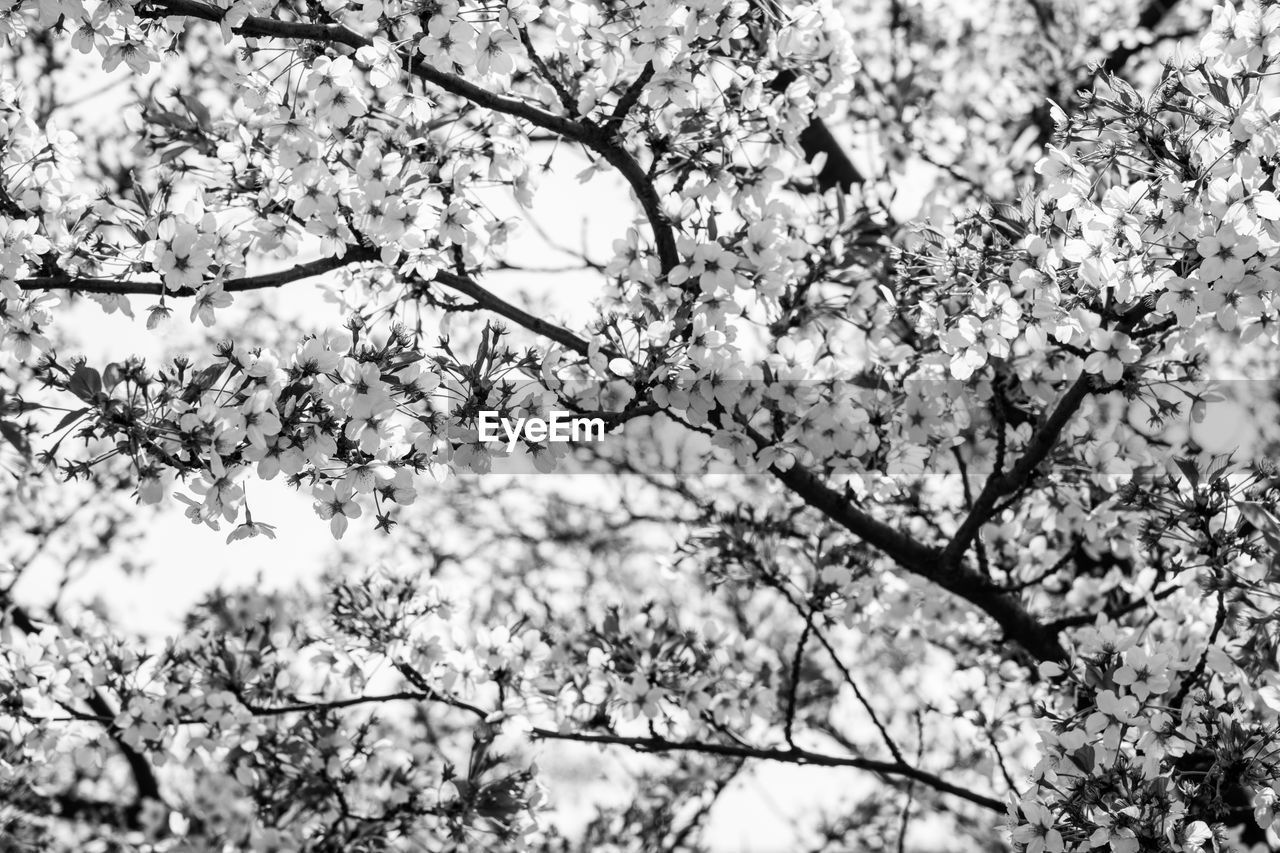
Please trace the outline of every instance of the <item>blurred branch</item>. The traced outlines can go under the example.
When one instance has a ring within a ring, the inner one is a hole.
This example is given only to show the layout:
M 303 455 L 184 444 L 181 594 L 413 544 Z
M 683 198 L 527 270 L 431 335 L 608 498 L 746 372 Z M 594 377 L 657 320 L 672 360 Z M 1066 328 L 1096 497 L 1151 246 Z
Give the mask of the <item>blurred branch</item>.
M 77 719 L 94 719 L 102 725 L 127 763 L 134 781 L 136 791 L 134 801 L 126 812 L 131 822 L 135 822 L 145 801 L 152 800 L 163 802 L 157 778 L 150 764 L 143 755 L 126 743 L 114 722 L 117 712 L 102 690 L 90 690 L 84 700 L 92 713 L 93 717 L 76 715 Z M 37 622 L 26 610 L 11 600 L 6 592 L 0 595 L 0 612 L 7 612 L 13 626 L 25 634 L 32 635 L 40 632 Z
M 1127 44 L 1121 43 L 1111 51 L 1098 64 L 1098 70 L 1114 74 L 1120 72 L 1134 56 L 1164 40 L 1168 36 L 1155 36 L 1149 41 Z M 1154 31 L 1177 6 L 1179 0 L 1148 0 L 1140 11 L 1136 25 L 1138 29 Z M 1075 108 L 1077 93 L 1081 88 L 1088 86 L 1095 75 L 1090 73 L 1085 79 L 1057 80 L 1057 89 L 1045 93 L 1045 99 L 1062 99 L 1061 106 L 1068 114 Z M 1036 106 L 1022 127 L 1038 127 L 1036 145 L 1041 148 L 1052 139 L 1055 129 L 1048 102 Z
M 1156 41 L 1140 42 L 1136 40 L 1131 44 L 1122 43 L 1112 50 L 1099 66 L 1101 70 L 1114 74 L 1122 70 L 1134 55 L 1152 46 Z M 1179 0 L 1149 0 L 1140 13 L 1136 26 L 1141 30 L 1155 30 L 1177 4 Z

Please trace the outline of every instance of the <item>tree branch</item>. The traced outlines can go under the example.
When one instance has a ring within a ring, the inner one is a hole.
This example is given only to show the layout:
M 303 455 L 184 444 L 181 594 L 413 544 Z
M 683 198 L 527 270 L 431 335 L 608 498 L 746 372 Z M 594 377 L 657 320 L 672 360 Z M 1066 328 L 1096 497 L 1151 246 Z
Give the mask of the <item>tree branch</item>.
M 993 619 L 1001 628 L 1007 638 L 1018 644 L 1038 660 L 1064 660 L 1067 654 L 1057 639 L 1057 633 L 1034 618 L 1017 597 L 1004 593 L 988 578 L 963 565 L 947 565 L 940 550 L 928 547 L 859 509 L 808 471 L 797 466 L 784 470 L 774 466 L 770 471 L 809 505 L 892 558 L 904 569 L 930 581 L 974 605 Z
M 1082 374 L 1065 394 L 1044 424 L 1035 432 L 1018 462 L 1007 472 L 994 474 L 989 478 L 950 542 L 943 551 L 942 562 L 945 568 L 953 568 L 958 565 L 964 552 L 990 517 L 999 498 L 1016 491 L 1025 485 L 1056 444 L 1059 436 L 1088 394 L 1092 383 L 1092 375 Z
M 817 177 L 819 188 L 823 191 L 837 186 L 847 193 L 852 186 L 864 184 L 867 179 L 854 164 L 841 144 L 836 139 L 827 125 L 821 118 L 813 117 L 800 135 L 799 142 L 807 160 L 811 162 L 820 154 L 825 155 L 826 159 Z M 797 79 L 797 73 L 788 69 L 777 74 L 769 86 L 776 92 L 783 93 Z
M 947 781 L 936 775 L 901 762 L 887 762 L 853 756 L 836 756 L 799 749 L 786 750 L 696 741 L 673 741 L 654 736 L 636 737 L 578 732 L 564 732 L 536 727 L 529 732 L 533 739 L 563 740 L 604 745 L 624 746 L 640 752 L 687 752 L 815 766 L 844 767 L 866 770 L 884 776 L 896 776 L 922 783 L 940 792 L 961 798 L 996 813 L 1005 813 L 1005 805 L 1000 801 Z
M 589 353 L 589 343 L 566 329 L 539 318 L 489 292 L 470 279 L 443 270 L 436 273 L 432 280 L 472 299 L 480 306 L 584 356 Z M 168 291 L 162 282 L 151 282 L 63 275 L 39 277 L 17 280 L 19 288 L 26 291 L 66 290 L 83 293 L 193 297 L 197 292 L 196 287 Z M 275 288 L 354 264 L 376 261 L 380 256 L 376 249 L 358 246 L 349 248 L 344 257 L 325 258 L 274 273 L 228 280 L 223 283 L 224 291 L 239 292 Z
M 623 122 L 639 99 L 645 87 L 652 79 L 655 74 L 655 69 L 652 62 L 647 62 L 641 72 L 620 98 L 605 124 L 606 127 L 617 126 Z
M 1134 56 L 1153 45 L 1157 40 L 1129 46 L 1123 43 L 1114 48 L 1098 65 L 1098 69 L 1113 74 L 1120 72 Z M 1175 7 L 1179 0 L 1149 0 L 1140 12 L 1136 26 L 1141 29 L 1154 30 Z M 1048 103 L 1040 103 L 1022 125 L 1023 129 L 1034 125 L 1038 128 L 1037 145 L 1041 147 L 1050 141 L 1055 131 Z M 1056 91 L 1051 87 L 1044 97 L 1062 100 L 1061 107 L 1070 114 L 1075 104 L 1076 94 L 1079 89 L 1089 85 L 1093 75 L 1082 79 L 1056 82 Z
M 779 592 L 805 621 L 806 628 L 811 630 L 841 674 L 845 682 L 851 689 L 873 723 L 894 760 L 899 763 L 906 763 L 903 754 L 854 678 L 852 673 L 841 658 L 832 644 L 814 622 L 815 613 L 812 607 L 807 608 L 799 601 L 795 599 L 785 587 L 780 577 L 766 576 L 766 582 Z M 798 664 L 793 669 L 798 669 Z
M 434 280 L 472 299 L 481 307 L 491 311 L 536 334 L 545 337 L 578 354 L 587 357 L 590 349 L 590 343 L 562 327 L 541 319 L 491 293 L 472 280 L 442 270 L 435 274 Z
M 193 297 L 199 289 L 189 287 L 173 290 L 167 289 L 163 282 L 152 282 L 61 275 L 28 278 L 17 281 L 19 288 L 26 291 L 68 290 L 83 293 Z M 223 289 L 228 292 L 239 292 L 273 288 L 322 274 L 354 264 L 375 261 L 380 256 L 376 249 L 358 246 L 350 248 L 343 257 L 324 258 L 272 273 L 223 281 Z

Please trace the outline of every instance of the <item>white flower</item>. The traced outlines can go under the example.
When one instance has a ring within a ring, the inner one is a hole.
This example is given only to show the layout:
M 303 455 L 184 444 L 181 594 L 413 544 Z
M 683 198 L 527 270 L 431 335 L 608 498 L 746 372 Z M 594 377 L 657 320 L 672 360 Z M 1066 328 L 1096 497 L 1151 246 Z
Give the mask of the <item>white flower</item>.
M 362 508 L 354 501 L 351 486 L 345 483 L 339 483 L 335 486 L 319 486 L 312 492 L 315 499 L 314 507 L 319 517 L 330 521 L 330 527 L 333 537 L 340 540 L 348 528 L 348 519 L 361 517 Z

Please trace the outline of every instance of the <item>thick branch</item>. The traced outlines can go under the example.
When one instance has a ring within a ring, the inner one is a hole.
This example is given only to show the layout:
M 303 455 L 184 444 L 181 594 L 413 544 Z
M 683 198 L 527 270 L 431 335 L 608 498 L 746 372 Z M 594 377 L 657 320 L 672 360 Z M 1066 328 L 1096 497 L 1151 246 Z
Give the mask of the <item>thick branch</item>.
M 807 470 L 794 466 L 786 470 L 772 468 L 772 473 L 808 504 L 895 560 L 902 568 L 927 580 L 969 602 L 993 619 L 1002 629 L 1006 638 L 1018 644 L 1038 660 L 1063 660 L 1067 656 L 1057 638 L 1057 633 L 1034 618 L 1017 597 L 1003 592 L 988 578 L 963 565 L 948 565 L 940 551 L 929 547 L 862 511 Z
M 624 746 L 640 752 L 690 752 L 748 759 L 775 761 L 801 765 L 856 768 L 873 772 L 883 776 L 894 776 L 914 780 L 943 793 L 959 797 L 996 813 L 1004 813 L 1005 807 L 1000 801 L 947 781 L 936 775 L 901 762 L 887 762 L 853 756 L 834 756 L 801 749 L 774 749 L 695 741 L 672 741 L 659 737 L 629 737 L 616 735 L 559 731 L 535 727 L 530 733 L 534 739 L 565 740 L 595 744 Z
M 673 227 L 662 210 L 661 200 L 655 187 L 646 172 L 616 137 L 596 141 L 592 146 L 602 157 L 619 171 L 631 186 L 653 231 L 662 274 L 668 274 L 680 263 Z
M 864 184 L 866 179 L 857 167 L 824 121 L 819 118 L 813 118 L 800 136 L 799 141 L 807 159 L 811 161 L 821 154 L 825 154 L 826 158 L 817 176 L 819 188 L 824 191 L 837 186 L 848 193 L 852 186 Z
M 999 498 L 1015 492 L 1029 482 L 1036 470 L 1055 446 L 1062 431 L 1088 395 L 1092 380 L 1090 374 L 1082 374 L 1065 394 L 1044 424 L 1036 431 L 1018 462 L 1007 472 L 995 473 L 989 478 L 951 541 L 944 550 L 942 560 L 944 567 L 954 567 L 958 565 L 963 554 L 983 526 L 990 519 Z
M 817 177 L 819 188 L 823 191 L 837 186 L 847 192 L 854 186 L 864 184 L 867 179 L 854 164 L 841 144 L 836 139 L 822 118 L 813 117 L 800 135 L 799 142 L 807 160 L 812 162 L 820 154 L 825 155 L 826 159 Z M 794 71 L 786 70 L 777 75 L 770 85 L 774 91 L 783 92 L 795 81 L 797 75 Z
M 17 281 L 20 289 L 28 291 L 67 290 L 84 293 L 186 297 L 194 296 L 198 289 L 189 287 L 176 290 L 165 289 L 165 283 L 62 275 L 29 278 Z M 324 258 L 277 272 L 256 276 L 229 279 L 223 282 L 223 289 L 229 293 L 273 288 L 326 273 L 352 264 L 372 261 L 378 259 L 378 251 L 363 247 L 353 247 L 342 257 Z
M 619 99 L 615 108 L 607 121 L 605 126 L 618 126 L 624 121 L 641 96 L 645 87 L 651 81 L 655 74 L 655 69 L 652 62 L 647 62 L 641 72 Z
M 936 562 L 937 553 L 932 549 L 853 505 L 849 499 L 827 485 L 807 469 L 794 465 L 784 470 L 776 466 L 770 470 L 773 475 L 811 506 L 890 557 L 903 567 L 919 574 Z
M 480 306 L 584 356 L 589 352 L 588 342 L 561 327 L 536 317 L 486 290 L 473 281 L 447 271 L 438 271 L 432 280 L 472 299 Z M 30 291 L 65 290 L 85 293 L 190 297 L 198 292 L 194 287 L 168 291 L 162 282 L 153 282 L 68 276 L 48 276 L 18 280 L 19 289 Z M 326 258 L 270 274 L 226 280 L 222 286 L 228 293 L 274 288 L 354 264 L 378 260 L 378 250 L 352 246 L 342 258 Z

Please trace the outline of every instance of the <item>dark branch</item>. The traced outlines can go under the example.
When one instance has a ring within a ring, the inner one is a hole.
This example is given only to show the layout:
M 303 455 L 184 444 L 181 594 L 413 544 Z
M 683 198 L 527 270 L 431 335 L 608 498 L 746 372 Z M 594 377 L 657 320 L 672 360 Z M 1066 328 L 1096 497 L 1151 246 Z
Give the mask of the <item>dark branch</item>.
M 973 571 L 945 563 L 936 549 L 930 548 L 859 509 L 809 471 L 797 466 L 784 470 L 774 467 L 772 473 L 808 504 L 886 554 L 905 569 L 934 582 L 978 607 L 994 619 L 1010 638 L 1039 659 L 1061 659 L 1063 653 L 1053 634 L 1031 617 L 1016 598 L 1003 593 L 989 579 Z M 478 305 L 585 358 L 591 349 L 588 341 L 568 330 L 535 316 L 488 291 L 470 279 L 444 270 L 435 273 L 434 281 L 472 299 Z M 228 281 L 223 287 L 231 292 L 276 287 L 353 263 L 377 260 L 376 249 L 352 246 L 343 258 L 330 258 L 271 274 Z M 85 279 L 66 276 L 20 280 L 23 289 L 65 289 L 86 292 L 159 295 L 165 288 L 160 282 L 133 282 L 110 279 Z M 195 291 L 187 289 L 172 295 L 191 296 Z M 975 501 L 975 512 L 982 503 L 982 495 Z M 988 497 L 993 506 L 998 494 Z M 755 435 L 758 444 L 764 437 Z
M 974 605 L 993 619 L 1001 628 L 1008 639 L 1018 644 L 1038 660 L 1063 660 L 1067 655 L 1057 639 L 1057 633 L 1036 620 L 1016 597 L 1002 592 L 990 579 L 967 567 L 947 564 L 941 551 L 927 546 L 857 508 L 846 498 L 828 486 L 807 470 L 794 466 L 786 470 L 775 467 L 770 471 L 808 504 L 890 557 L 904 569 L 930 581 Z
M 1036 470 L 1056 445 L 1060 434 L 1089 393 L 1092 377 L 1088 374 L 1082 374 L 1063 397 L 1045 423 L 1035 432 L 1018 462 L 1007 472 L 993 474 L 986 483 L 951 541 L 944 550 L 942 560 L 944 567 L 950 568 L 958 566 L 960 559 L 983 525 L 990 519 L 999 498 L 1017 491 L 1029 482 Z
M 1158 39 L 1151 42 L 1137 43 L 1132 45 L 1120 44 L 1098 63 L 1097 70 L 1113 74 L 1120 73 L 1133 57 L 1156 43 Z M 1091 73 L 1087 78 L 1056 82 L 1056 92 L 1052 89 L 1046 93 L 1046 98 L 1056 100 L 1069 115 L 1077 105 L 1077 91 L 1090 85 L 1093 77 Z M 1179 0 L 1149 0 L 1140 12 L 1136 26 L 1141 29 L 1150 30 L 1156 29 L 1177 4 Z M 1055 129 L 1048 102 L 1037 105 L 1022 127 L 1038 127 L 1037 146 L 1043 146 L 1052 139 Z
M 1151 46 L 1150 42 L 1136 42 L 1131 45 L 1122 43 L 1112 50 L 1099 66 L 1100 70 L 1115 74 L 1122 70 L 1133 56 Z M 1154 30 L 1174 8 L 1179 0 L 1150 0 L 1141 12 L 1136 25 L 1138 29 Z
M 614 110 L 607 121 L 605 126 L 616 126 L 621 124 L 626 118 L 639 99 L 645 87 L 652 79 L 655 73 L 655 69 L 651 62 L 648 62 L 637 77 L 620 98 Z
M 473 281 L 447 271 L 438 271 L 434 277 L 434 281 L 471 298 L 480 306 L 584 356 L 589 352 L 588 342 L 561 327 L 536 317 L 486 290 Z M 175 291 L 166 289 L 163 283 L 103 278 L 88 278 L 63 275 L 30 278 L 17 281 L 21 290 L 66 290 L 84 293 L 192 297 L 198 291 L 194 288 L 184 288 Z M 378 250 L 361 247 L 351 247 L 343 258 L 325 258 L 271 274 L 227 280 L 222 287 L 230 293 L 274 288 L 354 264 L 377 261 Z
M 20 289 L 28 291 L 65 290 L 85 293 L 190 297 L 196 295 L 197 289 L 188 287 L 177 290 L 167 290 L 163 282 L 153 282 L 62 275 L 27 278 L 17 282 Z M 274 288 L 297 281 L 317 276 L 353 264 L 373 261 L 378 258 L 377 250 L 354 246 L 344 257 L 325 258 L 273 273 L 223 281 L 223 289 L 228 292 L 238 292 Z
M 847 192 L 854 186 L 864 184 L 867 179 L 854 164 L 841 144 L 836 139 L 822 118 L 813 117 L 799 137 L 800 144 L 807 160 L 811 162 L 820 155 L 825 155 L 826 159 L 817 177 L 819 189 L 823 191 L 837 186 Z M 777 75 L 770 85 L 774 91 L 783 92 L 795 81 L 797 75 L 794 71 L 786 70 Z
M 696 741 L 673 741 L 660 737 L 631 737 L 615 735 L 575 732 L 565 732 L 535 727 L 530 733 L 534 739 L 567 740 L 595 744 L 624 746 L 640 752 L 690 752 L 739 758 L 772 761 L 812 766 L 847 767 L 870 771 L 883 776 L 900 777 L 920 782 L 940 792 L 958 797 L 997 813 L 1005 813 L 1004 804 L 1000 801 L 947 781 L 936 775 L 900 762 L 887 762 L 853 756 L 836 756 L 799 749 L 776 749 Z

